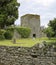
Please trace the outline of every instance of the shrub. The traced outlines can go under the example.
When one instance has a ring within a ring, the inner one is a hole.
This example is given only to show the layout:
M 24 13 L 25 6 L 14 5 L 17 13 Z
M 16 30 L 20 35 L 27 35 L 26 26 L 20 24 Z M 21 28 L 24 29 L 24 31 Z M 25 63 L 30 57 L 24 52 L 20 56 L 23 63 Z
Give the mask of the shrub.
M 47 36 L 50 40 L 52 36 L 53 38 L 54 33 L 52 28 L 50 27 L 44 29 L 44 34 L 45 32 Z
M 6 38 L 4 36 L 5 30 L 1 29 L 0 30 L 0 40 L 4 40 Z
M 5 39 L 4 35 L 0 35 L 0 40 L 4 40 Z
M 13 35 L 10 31 L 7 31 L 4 33 L 5 39 L 12 39 Z
M 10 26 L 9 28 L 8 26 L 6 30 L 9 31 L 14 32 L 14 27 Z
M 0 30 L 0 35 L 3 35 L 5 32 L 5 30 L 1 29 Z
M 14 31 L 14 26 L 10 26 L 6 28 L 6 31 L 4 35 L 5 37 L 5 39 L 12 39 Z
M 21 36 L 21 38 L 28 38 L 30 34 L 31 31 L 30 28 L 22 27 L 16 27 L 16 29 Z

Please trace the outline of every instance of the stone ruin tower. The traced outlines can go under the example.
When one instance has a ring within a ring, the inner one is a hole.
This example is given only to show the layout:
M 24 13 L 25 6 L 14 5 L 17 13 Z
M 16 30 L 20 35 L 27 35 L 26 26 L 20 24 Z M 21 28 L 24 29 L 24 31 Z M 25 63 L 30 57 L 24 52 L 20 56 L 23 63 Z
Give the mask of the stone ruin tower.
M 34 38 L 32 37 L 39 38 L 40 36 L 40 15 L 28 14 L 24 15 L 21 17 L 21 26 L 23 27 L 27 27 L 31 28 L 31 31 L 30 38 Z

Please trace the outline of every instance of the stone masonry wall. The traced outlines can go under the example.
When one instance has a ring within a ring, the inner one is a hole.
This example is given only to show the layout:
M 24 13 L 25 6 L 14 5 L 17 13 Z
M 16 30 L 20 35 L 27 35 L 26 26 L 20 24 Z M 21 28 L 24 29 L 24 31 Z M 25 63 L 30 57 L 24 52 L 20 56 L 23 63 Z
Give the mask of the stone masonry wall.
M 55 48 L 52 48 L 55 46 L 48 45 L 50 46 L 44 45 L 42 45 L 42 46 L 38 44 L 30 48 L 24 47 L 12 47 L 4 46 L 0 46 L 0 65 L 56 65 L 56 53 Z

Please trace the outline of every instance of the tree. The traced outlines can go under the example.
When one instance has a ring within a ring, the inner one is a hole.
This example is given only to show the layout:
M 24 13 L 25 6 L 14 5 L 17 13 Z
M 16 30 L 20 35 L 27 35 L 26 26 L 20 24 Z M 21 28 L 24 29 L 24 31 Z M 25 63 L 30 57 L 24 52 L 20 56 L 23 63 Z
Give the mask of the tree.
M 56 37 L 56 18 L 52 19 L 54 20 L 50 20 L 48 26 L 52 28 L 52 30 L 54 33 L 53 37 Z
M 18 8 L 20 5 L 21 4 L 17 3 L 17 0 L 0 0 L 0 28 L 4 28 L 5 24 L 7 26 L 13 25 L 11 24 L 14 24 L 14 22 L 18 17 Z

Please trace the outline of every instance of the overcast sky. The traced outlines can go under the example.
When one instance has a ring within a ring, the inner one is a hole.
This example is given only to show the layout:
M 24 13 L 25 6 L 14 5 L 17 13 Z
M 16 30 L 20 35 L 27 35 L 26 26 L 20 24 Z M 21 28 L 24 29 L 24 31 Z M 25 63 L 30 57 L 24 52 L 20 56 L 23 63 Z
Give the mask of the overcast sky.
M 49 21 L 50 20 L 51 20 L 56 17 L 56 0 L 18 0 L 19 3 L 20 1 L 19 14 L 19 19 L 22 15 L 29 14 L 35 14 L 40 15 L 41 22 L 41 26 L 47 26 L 47 25 Z M 16 22 L 16 24 L 20 24 L 20 20 L 18 19 Z

